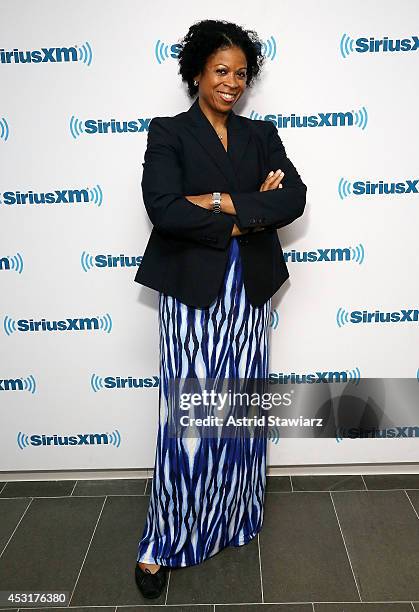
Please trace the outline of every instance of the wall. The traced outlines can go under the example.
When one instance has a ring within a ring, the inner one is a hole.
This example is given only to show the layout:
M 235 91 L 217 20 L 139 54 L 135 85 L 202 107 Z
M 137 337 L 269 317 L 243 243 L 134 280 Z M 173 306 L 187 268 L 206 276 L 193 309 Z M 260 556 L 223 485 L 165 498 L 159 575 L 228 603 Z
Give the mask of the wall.
M 258 5 L 215 0 L 211 5 L 181 1 L 165 5 L 154 2 L 95 0 L 84 2 L 3 0 L 1 4 L 0 99 L 0 251 L 1 327 L 0 334 L 1 422 L 0 471 L 140 468 L 153 467 L 158 405 L 158 358 L 157 293 L 133 282 L 151 229 L 141 198 L 140 179 L 149 121 L 153 116 L 172 115 L 187 109 L 191 103 L 177 73 L 176 44 L 195 20 L 220 17 L 256 30 L 265 42 L 266 65 L 261 79 L 234 108 L 237 114 L 276 121 L 287 152 L 309 189 L 305 216 L 278 232 L 289 261 L 290 278 L 273 299 L 270 373 L 346 372 L 348 377 L 415 378 L 419 366 L 417 321 L 356 323 L 358 311 L 389 313 L 418 308 L 417 192 L 418 90 L 417 3 L 406 0 L 395 2 L 268 1 Z M 418 461 L 416 440 L 334 440 L 272 440 L 269 445 L 269 465 L 341 464 Z M 68 435 L 79 441 L 89 433 L 104 433 L 105 444 L 44 445 L 42 436 Z M 101 134 L 90 127 L 109 120 L 132 121 L 137 131 Z M 392 194 L 366 193 L 367 183 L 401 183 L 408 191 Z M 32 63 L 6 62 L 6 51 L 51 49 L 32 54 Z M 281 127 L 280 117 L 295 115 L 298 122 L 311 115 L 316 127 Z M 32 321 L 65 321 L 63 330 L 33 332 Z M 407 50 L 388 52 L 377 41 L 386 37 L 394 41 L 405 38 Z M 92 329 L 76 329 L 84 318 L 94 320 Z M 49 192 L 52 201 L 33 203 L 29 196 L 40 199 Z M 364 50 L 371 38 L 378 51 Z M 78 319 L 73 330 L 67 319 Z

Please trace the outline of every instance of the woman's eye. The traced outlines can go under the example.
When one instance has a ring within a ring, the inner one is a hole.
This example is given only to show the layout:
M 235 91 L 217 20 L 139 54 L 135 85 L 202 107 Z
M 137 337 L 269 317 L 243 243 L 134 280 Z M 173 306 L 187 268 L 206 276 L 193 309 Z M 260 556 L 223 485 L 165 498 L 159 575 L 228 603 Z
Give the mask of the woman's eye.
M 239 72 L 241 73 L 237 73 L 239 78 L 244 79 L 246 78 L 247 74 L 246 72 Z M 220 74 L 226 74 L 226 69 L 223 69 L 219 68 L 221 69 L 216 69 L 216 72 Z

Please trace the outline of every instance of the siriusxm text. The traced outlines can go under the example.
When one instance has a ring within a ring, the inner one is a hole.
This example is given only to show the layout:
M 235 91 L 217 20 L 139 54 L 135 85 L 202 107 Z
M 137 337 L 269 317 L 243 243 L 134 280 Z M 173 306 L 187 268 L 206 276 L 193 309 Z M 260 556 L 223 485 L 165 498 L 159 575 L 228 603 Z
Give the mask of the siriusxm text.
M 0 63 L 5 64 L 16 63 L 44 63 L 49 62 L 53 63 L 62 62 L 75 62 L 80 61 L 76 47 L 72 46 L 73 47 L 45 47 L 35 50 L 20 50 L 17 48 L 10 50 L 0 49 Z
M 358 323 L 385 323 L 408 322 L 419 322 L 419 309 L 401 309 L 397 311 L 382 311 L 378 310 L 372 311 L 362 310 L 355 310 L 350 312 L 350 322 L 357 324 Z
M 347 382 L 350 378 L 346 370 L 342 371 L 323 371 L 304 373 L 297 373 L 293 372 L 287 373 L 269 373 L 268 380 L 270 384 L 285 384 L 289 383 L 294 384 L 305 384 L 339 382 Z
M 355 51 L 361 53 L 395 52 L 406 51 L 415 51 L 419 49 L 419 37 L 414 35 L 409 38 L 398 39 L 389 38 L 387 35 L 379 39 L 372 37 L 360 37 L 355 40 Z
M 354 195 L 395 194 L 401 194 L 418 193 L 418 187 L 419 179 L 406 179 L 405 181 L 399 182 L 384 182 L 382 179 L 377 182 L 365 181 L 354 181 L 352 188 L 352 192 Z
M 40 204 L 65 204 L 86 202 L 90 201 L 88 188 L 83 189 L 67 189 L 44 192 L 35 192 L 31 190 L 26 192 L 16 191 L 6 191 L 2 193 L 2 203 L 6 205 L 25 205 L 29 204 L 33 205 Z
M 322 127 L 338 127 L 353 126 L 355 122 L 354 112 L 350 111 L 345 112 L 323 112 L 313 115 L 297 115 L 293 113 L 289 115 L 277 114 L 276 115 L 268 114 L 263 117 L 263 120 L 272 122 L 278 129 L 291 128 Z

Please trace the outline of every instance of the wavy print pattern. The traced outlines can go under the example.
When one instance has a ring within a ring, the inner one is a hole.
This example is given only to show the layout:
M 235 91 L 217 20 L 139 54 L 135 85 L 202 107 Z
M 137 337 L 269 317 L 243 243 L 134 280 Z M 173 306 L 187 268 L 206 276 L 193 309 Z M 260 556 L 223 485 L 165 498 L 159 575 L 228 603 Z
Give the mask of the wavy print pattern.
M 169 436 L 169 418 L 174 401 L 169 382 L 175 378 L 229 380 L 241 379 L 242 385 L 248 378 L 267 379 L 271 299 L 258 308 L 248 302 L 244 287 L 238 241 L 234 236 L 230 242 L 229 257 L 222 288 L 216 300 L 207 308 L 195 308 L 185 305 L 172 296 L 159 293 L 160 368 L 159 419 L 154 474 L 145 526 L 138 548 L 137 561 L 175 567 L 195 565 L 214 555 L 226 546 L 241 546 L 251 540 L 260 530 L 262 525 L 266 480 L 266 460 L 267 436 L 262 427 L 255 427 L 252 436 L 244 436 L 242 427 L 234 428 L 234 436 L 184 438 Z

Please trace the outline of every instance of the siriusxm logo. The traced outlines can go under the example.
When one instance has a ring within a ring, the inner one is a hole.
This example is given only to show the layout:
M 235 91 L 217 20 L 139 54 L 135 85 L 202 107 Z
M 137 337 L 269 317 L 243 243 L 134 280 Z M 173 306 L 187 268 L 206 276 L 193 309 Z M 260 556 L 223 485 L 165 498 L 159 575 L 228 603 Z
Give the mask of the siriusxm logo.
M 249 118 L 253 120 L 260 120 L 271 121 L 278 129 L 293 128 L 330 127 L 350 127 L 355 126 L 364 130 L 368 122 L 368 115 L 367 110 L 364 105 L 360 110 L 356 111 L 328 112 L 322 112 L 311 115 L 297 115 L 293 113 L 289 115 L 277 114 L 268 114 L 262 115 L 252 110 L 250 113 Z
M 268 428 L 267 439 L 271 442 L 276 444 L 277 445 L 279 443 L 280 439 L 280 428 L 278 427 L 271 427 L 273 428 Z
M 344 438 L 388 438 L 419 437 L 419 427 L 415 426 L 406 426 L 386 428 L 380 429 L 376 427 L 352 427 L 348 428 L 340 426 L 341 427 L 336 428 L 336 440 L 339 444 Z
M 60 320 L 49 320 L 43 319 L 39 320 L 27 319 L 20 319 L 16 321 L 7 315 L 4 317 L 3 326 L 5 333 L 9 336 L 14 333 L 19 332 L 45 332 L 92 331 L 103 331 L 110 334 L 112 330 L 112 320 L 108 312 L 104 316 L 79 318 L 68 318 Z
M 270 313 L 270 320 L 269 325 L 275 330 L 277 329 L 279 322 L 279 313 L 276 309 L 272 309 Z
M 6 118 L 2 117 L 0 117 L 0 140 L 2 140 L 7 141 L 9 137 L 9 127 Z
M 23 272 L 23 256 L 19 253 L 14 254 L 16 255 L 0 257 L 0 271 L 12 271 L 16 272 L 20 274 Z
M 166 59 L 177 59 L 181 49 L 182 45 L 178 43 L 171 44 L 167 44 L 158 39 L 156 42 L 154 52 L 156 59 L 159 64 L 163 63 Z
M 155 376 L 147 378 L 134 378 L 130 376 L 124 378 L 117 376 L 116 377 L 112 376 L 102 377 L 96 374 L 92 374 L 90 382 L 92 390 L 95 392 L 105 389 L 113 389 L 152 388 L 159 387 L 159 377 Z
M 290 251 L 284 251 L 284 258 L 286 262 L 298 263 L 302 262 L 306 263 L 313 262 L 325 262 L 348 261 L 353 261 L 362 265 L 365 255 L 364 245 L 360 244 L 355 247 L 352 246 L 339 248 L 319 248 L 313 251 L 298 251 L 294 249 Z
M 116 256 L 109 254 L 98 254 L 94 256 L 84 251 L 83 250 L 80 261 L 82 269 L 86 272 L 94 268 L 113 268 L 134 267 L 140 265 L 143 256 L 128 256 L 121 254 Z
M 110 433 L 109 432 L 97 433 L 78 433 L 74 435 L 61 435 L 55 434 L 51 435 L 43 434 L 35 434 L 29 435 L 22 432 L 18 432 L 17 437 L 17 445 L 22 450 L 30 446 L 40 447 L 41 446 L 61 446 L 84 445 L 93 446 L 112 445 L 119 448 L 121 441 L 120 431 L 116 430 Z
M 168 59 L 177 59 L 179 55 L 182 45 L 178 43 L 167 44 L 159 39 L 156 42 L 154 49 L 154 56 L 158 63 L 161 64 Z M 275 59 L 277 51 L 277 46 L 276 39 L 272 36 L 265 41 L 262 41 L 262 54 L 267 58 L 273 61 Z
M 419 318 L 419 309 L 401 309 L 397 311 L 389 311 L 385 312 L 378 310 L 373 311 L 361 310 L 346 311 L 345 309 L 340 307 L 337 311 L 336 320 L 338 327 L 342 327 L 346 324 L 353 323 L 388 323 L 411 322 L 418 322 Z
M 397 182 L 386 182 L 380 179 L 378 182 L 364 181 L 359 180 L 354 182 L 351 182 L 342 177 L 339 181 L 338 186 L 338 193 L 340 198 L 343 199 L 351 195 L 396 195 L 418 193 L 418 187 L 419 179 L 406 179 L 405 181 Z
M 271 373 L 267 376 L 270 384 L 307 384 L 320 383 L 343 382 L 350 381 L 357 385 L 361 377 L 360 371 L 358 367 L 349 370 L 337 371 L 325 371 L 302 373 L 281 373 Z
M 344 33 L 341 38 L 339 47 L 342 57 L 345 58 L 349 56 L 352 52 L 365 53 L 396 52 L 417 51 L 419 48 L 419 37 L 414 35 L 408 38 L 399 39 L 399 38 L 394 39 L 387 36 L 382 38 L 368 37 L 362 37 L 354 39 Z
M 36 392 L 36 382 L 35 378 L 30 374 L 27 378 L 5 379 L 0 379 L 0 392 L 26 391 L 33 394 Z
M 92 134 L 137 133 L 147 132 L 151 118 L 140 118 L 128 121 L 118 121 L 114 119 L 107 121 L 93 119 L 81 120 L 72 115 L 69 122 L 69 128 L 71 136 L 76 139 L 83 134 L 92 135 Z
M 92 203 L 100 207 L 103 200 L 103 195 L 101 186 L 97 185 L 92 188 L 87 187 L 82 189 L 63 189 L 46 192 L 34 192 L 30 190 L 26 192 L 16 191 L 7 191 L 0 193 L 0 204 L 9 205 L 36 205 L 55 204 Z
M 42 48 L 35 50 L 28 50 L 24 51 L 16 48 L 11 50 L 0 49 L 0 64 L 22 64 L 33 63 L 31 64 L 48 63 L 79 62 L 89 66 L 91 65 L 93 55 L 89 41 L 80 46 L 76 45 L 69 47 L 56 47 Z

